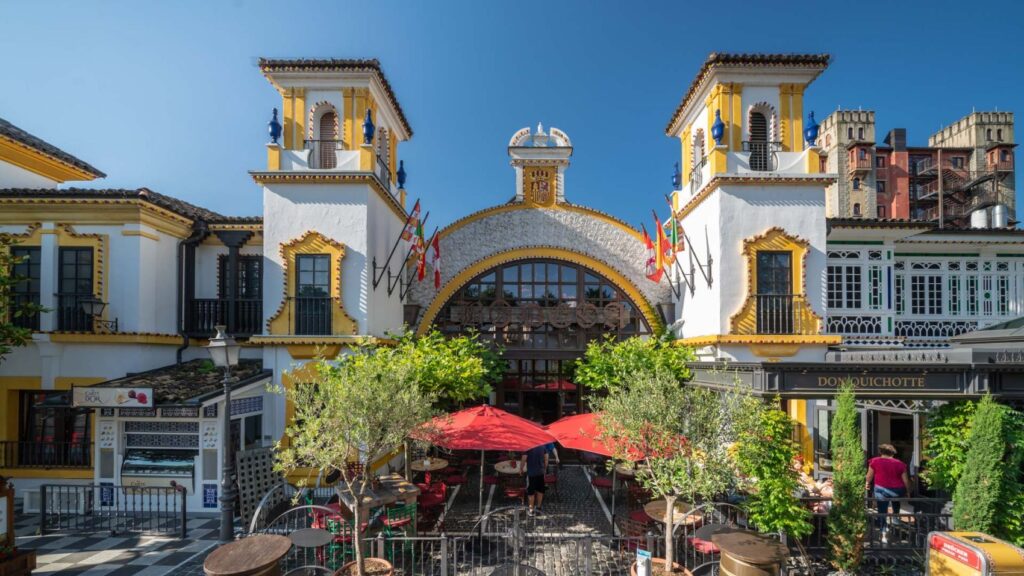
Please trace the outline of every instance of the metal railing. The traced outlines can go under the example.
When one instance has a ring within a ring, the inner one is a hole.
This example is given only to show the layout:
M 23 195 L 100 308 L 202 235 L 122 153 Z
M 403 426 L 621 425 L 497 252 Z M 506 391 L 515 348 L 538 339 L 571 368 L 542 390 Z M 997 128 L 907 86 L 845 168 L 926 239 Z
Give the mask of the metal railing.
M 690 194 L 693 195 L 699 191 L 703 183 L 703 169 L 706 165 L 708 160 L 708 156 L 703 156 L 692 169 L 689 182 Z
M 186 489 L 182 487 L 142 487 L 107 485 L 71 485 L 43 484 L 40 489 L 40 535 L 58 532 L 67 533 L 87 533 L 106 532 L 113 535 L 129 533 L 158 534 L 185 538 L 187 534 Z
M 337 168 L 337 150 L 347 150 L 347 144 L 342 139 L 320 139 L 316 140 L 305 140 L 304 143 L 305 148 L 310 151 L 308 162 L 309 168 L 314 169 L 333 169 Z
M 781 142 L 751 141 L 743 141 L 742 143 L 744 152 L 749 152 L 749 168 L 753 171 L 774 171 L 778 169 L 778 152 L 782 150 Z
M 334 307 L 340 305 L 337 298 L 325 296 L 301 296 L 288 298 L 289 326 L 291 330 L 291 335 L 332 335 L 332 317 Z
M 22 310 L 27 306 L 38 307 L 40 303 L 40 294 L 37 292 L 14 292 L 10 294 L 9 302 L 12 308 L 9 319 L 11 323 L 17 327 L 33 330 L 40 330 L 40 314 L 33 310 L 17 315 L 12 311 Z
M 215 325 L 226 325 L 228 333 L 238 336 L 246 336 L 261 333 L 262 313 L 262 300 L 254 298 L 240 298 L 238 299 L 193 299 L 189 307 L 189 311 L 187 331 L 191 334 L 202 335 L 211 335 L 215 333 Z M 229 309 L 233 304 L 235 312 L 234 323 L 230 321 Z
M 0 468 L 92 468 L 92 442 L 84 442 L 1 441 L 0 446 Z
M 873 167 L 872 159 L 870 158 L 855 158 L 848 162 L 848 172 L 863 171 L 870 171 Z
M 994 162 L 988 162 L 987 165 L 988 170 L 993 171 L 999 172 L 1012 171 L 1014 170 L 1014 164 L 1012 160 L 998 160 Z
M 868 521 L 864 541 L 865 549 L 892 552 L 906 552 L 921 551 L 927 547 L 927 534 L 932 531 L 947 531 L 951 529 L 951 514 L 943 511 L 947 501 L 942 499 L 926 498 L 905 498 L 891 500 L 899 503 L 900 509 L 898 515 L 890 505 L 890 511 L 886 513 L 878 513 L 875 498 L 865 498 L 865 513 Z M 831 503 L 831 499 L 810 497 L 801 499 L 806 507 L 812 511 L 811 522 L 813 530 L 811 534 L 798 541 L 811 554 L 819 554 L 828 550 L 828 541 L 827 510 Z
M 92 293 L 55 293 L 56 301 L 57 329 L 64 331 L 94 331 L 93 318 L 84 311 L 82 301 L 96 298 Z
M 912 175 L 923 176 L 935 175 L 940 165 L 936 158 L 924 158 L 919 160 L 915 163 L 911 172 Z M 964 159 L 955 163 L 951 158 L 944 158 L 941 163 L 941 169 L 945 171 L 951 171 L 965 174 L 969 171 L 966 159 Z
M 795 334 L 802 333 L 804 328 L 800 315 L 795 311 L 801 297 L 797 295 L 755 294 L 756 334 Z
M 381 183 L 384 185 L 385 189 L 390 190 L 391 175 L 389 163 L 378 153 L 376 156 L 376 174 Z

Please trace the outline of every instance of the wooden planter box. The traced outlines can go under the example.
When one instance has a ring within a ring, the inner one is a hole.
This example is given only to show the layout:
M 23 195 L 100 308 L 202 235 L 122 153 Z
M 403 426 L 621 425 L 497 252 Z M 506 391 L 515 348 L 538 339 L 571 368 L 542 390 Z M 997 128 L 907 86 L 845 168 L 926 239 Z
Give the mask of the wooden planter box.
M 0 561 L 0 576 L 26 576 L 31 574 L 32 570 L 36 568 L 36 552 L 33 550 L 20 551 L 12 558 Z

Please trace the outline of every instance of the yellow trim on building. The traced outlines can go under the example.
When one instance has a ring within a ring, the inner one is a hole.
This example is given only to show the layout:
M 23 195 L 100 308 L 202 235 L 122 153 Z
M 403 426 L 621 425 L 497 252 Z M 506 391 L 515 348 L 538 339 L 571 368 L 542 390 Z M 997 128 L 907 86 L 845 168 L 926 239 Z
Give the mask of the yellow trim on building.
M 682 146 L 682 155 L 681 164 L 682 168 L 681 175 L 682 180 L 681 184 L 684 186 L 690 181 L 693 168 L 693 164 L 692 160 L 693 154 L 693 145 L 691 132 L 692 125 L 686 127 L 680 137 Z
M 792 274 L 791 282 L 793 299 L 794 328 L 804 335 L 818 335 L 821 331 L 821 317 L 814 312 L 807 299 L 805 279 L 806 267 L 806 257 L 811 245 L 805 240 L 788 234 L 782 228 L 774 227 L 761 234 L 745 240 L 742 254 L 746 258 L 747 282 L 747 296 L 741 308 L 730 320 L 731 334 L 757 334 L 757 301 L 756 297 L 757 259 L 758 252 L 764 251 L 791 252 Z
M 182 336 L 171 334 L 118 333 L 57 332 L 49 332 L 49 342 L 60 343 L 101 344 L 133 344 L 156 345 L 182 345 Z
M 305 146 L 306 129 L 305 88 L 293 88 L 294 122 L 294 141 L 292 147 L 293 150 L 302 150 Z
M 784 83 L 779 85 L 779 100 L 780 104 L 779 117 L 779 132 L 778 137 L 781 142 L 782 150 L 787 152 L 792 151 L 791 140 L 791 124 L 790 105 L 792 85 Z
M 818 185 L 825 186 L 834 182 L 835 177 L 781 177 L 750 175 L 718 175 L 713 178 L 677 212 L 677 218 L 681 219 L 685 217 L 698 207 L 713 191 L 723 185 L 744 185 L 767 186 L 800 185 Z
M 499 214 L 512 211 L 538 209 L 524 203 L 511 203 L 488 208 L 466 216 L 454 222 L 439 232 L 440 238 L 444 238 L 460 228 L 469 224 Z M 603 221 L 619 228 L 631 235 L 639 241 L 643 240 L 641 233 L 624 222 L 601 212 L 586 207 L 564 203 L 556 203 L 548 209 L 553 210 L 563 210 L 583 214 Z
M 0 412 L 6 420 L 0 428 L 0 439 L 7 440 L 18 440 L 19 432 L 19 402 L 20 392 L 24 390 L 42 390 L 41 376 L 0 376 Z
M 838 335 L 827 335 L 823 334 L 811 335 L 790 334 L 786 335 L 733 334 L 732 334 L 710 335 L 682 338 L 673 342 L 678 345 L 683 345 L 695 348 L 707 346 L 730 345 L 788 345 L 792 344 L 805 345 L 834 345 L 842 343 L 842 337 Z
M 0 136 L 0 161 L 5 162 L 57 182 L 62 183 L 68 181 L 93 181 L 97 176 L 78 167 L 53 157 L 22 143 L 5 136 Z
M 286 149 L 293 149 L 295 125 L 294 118 L 294 93 L 292 88 L 285 88 L 281 90 L 282 100 L 282 141 Z
M 283 299 L 277 310 L 267 323 L 268 333 L 278 335 L 288 335 L 291 331 L 290 321 L 296 317 L 294 311 L 294 301 L 288 298 L 296 294 L 295 261 L 297 255 L 306 254 L 327 254 L 331 264 L 332 296 L 337 297 L 337 302 L 331 304 L 332 315 L 331 325 L 334 335 L 353 335 L 358 333 L 358 324 L 347 313 L 344 307 L 343 289 L 342 262 L 345 255 L 345 245 L 331 239 L 313 230 L 309 230 L 302 236 L 280 246 L 279 252 L 283 266 L 284 286 Z
M 94 478 L 94 469 L 91 467 L 50 469 L 42 468 L 0 468 L 0 476 L 13 479 L 22 478 L 58 479 L 75 480 L 89 480 Z
M 636 286 L 622 273 L 603 262 L 586 255 L 560 248 L 548 247 L 544 248 L 520 248 L 494 254 L 477 262 L 463 270 L 456 276 L 444 284 L 427 309 L 416 331 L 421 335 L 429 331 L 442 307 L 464 286 L 478 275 L 490 269 L 507 263 L 534 258 L 546 258 L 575 263 L 589 268 L 602 275 L 627 294 L 643 315 L 654 332 L 658 332 L 662 327 L 662 322 L 658 314 Z
M 155 234 L 141 230 L 122 230 L 121 233 L 122 236 L 131 237 L 140 237 L 152 240 L 158 242 L 160 241 L 160 237 Z
M 793 84 L 791 92 L 792 104 L 792 151 L 800 151 L 803 147 L 803 93 L 806 86 L 802 84 Z
M 15 225 L 28 223 L 53 221 L 70 223 L 76 225 L 109 225 L 140 224 L 180 239 L 186 238 L 191 232 L 191 220 L 136 198 L 29 198 L 9 197 L 0 199 L 0 224 Z
M 821 173 L 820 148 L 814 147 L 809 147 L 806 151 L 806 172 L 809 174 L 816 174 Z
M 794 433 L 797 437 L 800 453 L 803 458 L 805 469 L 809 467 L 813 468 L 814 460 L 814 448 L 807 416 L 807 400 L 801 399 L 787 399 L 787 413 L 796 425 L 794 428 Z
M 732 151 L 742 151 L 743 129 L 743 123 L 742 96 L 743 84 L 739 83 L 731 83 L 731 124 L 730 132 L 732 143 Z
M 355 122 L 353 117 L 354 103 L 354 88 L 344 88 L 342 91 L 343 105 L 343 126 L 342 128 L 343 138 L 348 145 L 349 149 L 355 149 L 357 144 L 355 130 Z
M 267 171 L 275 171 L 280 170 L 281 162 L 281 149 L 279 145 L 271 143 L 267 143 Z

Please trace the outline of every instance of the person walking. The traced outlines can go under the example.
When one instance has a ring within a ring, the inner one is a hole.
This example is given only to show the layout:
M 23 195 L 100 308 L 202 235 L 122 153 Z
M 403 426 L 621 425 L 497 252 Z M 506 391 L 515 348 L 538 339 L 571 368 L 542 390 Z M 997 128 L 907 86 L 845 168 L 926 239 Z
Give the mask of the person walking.
M 879 455 L 869 461 L 865 489 L 869 491 L 873 490 L 873 495 L 876 500 L 878 516 L 875 523 L 882 531 L 882 542 L 887 543 L 886 515 L 891 504 L 894 515 L 898 515 L 900 511 L 900 498 L 910 495 L 910 481 L 906 464 L 896 458 L 897 452 L 894 446 L 890 444 L 880 444 L 879 449 Z
M 545 445 L 540 445 L 524 453 L 522 460 L 522 464 L 519 468 L 521 476 L 525 472 L 527 476 L 528 515 L 532 516 L 541 509 L 545 489 L 545 476 L 548 464 L 548 453 Z

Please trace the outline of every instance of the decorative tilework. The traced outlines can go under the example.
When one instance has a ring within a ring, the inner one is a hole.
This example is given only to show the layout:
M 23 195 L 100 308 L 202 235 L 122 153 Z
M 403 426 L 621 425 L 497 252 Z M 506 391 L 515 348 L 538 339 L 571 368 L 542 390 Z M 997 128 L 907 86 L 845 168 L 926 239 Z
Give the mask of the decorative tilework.
M 100 416 L 103 417 L 114 417 L 115 413 L 114 408 L 101 408 L 100 411 Z
M 155 408 L 119 408 L 117 414 L 121 417 L 154 417 L 158 414 Z
M 172 448 L 198 448 L 199 444 L 199 437 L 195 434 L 127 434 L 127 447 L 149 447 Z
M 218 404 L 212 404 L 207 406 L 203 410 L 203 418 L 216 418 L 218 414 Z
M 97 428 L 97 441 L 100 448 L 113 448 L 115 439 L 115 423 L 110 421 L 99 421 Z
M 263 408 L 263 396 L 255 396 L 251 397 L 238 399 L 233 399 L 231 402 L 231 415 L 234 416 L 256 412 L 262 412 Z
M 199 407 L 170 407 L 160 409 L 161 416 L 175 418 L 194 418 L 199 416 Z
M 218 431 L 217 424 L 212 422 L 203 423 L 201 437 L 202 438 L 201 442 L 204 449 L 214 449 L 218 448 L 219 433 Z
M 152 433 L 192 433 L 194 434 L 199 432 L 199 422 L 177 422 L 155 421 L 129 421 L 125 423 L 125 431 L 131 433 L 131 432 Z

